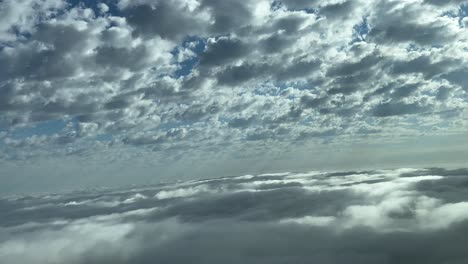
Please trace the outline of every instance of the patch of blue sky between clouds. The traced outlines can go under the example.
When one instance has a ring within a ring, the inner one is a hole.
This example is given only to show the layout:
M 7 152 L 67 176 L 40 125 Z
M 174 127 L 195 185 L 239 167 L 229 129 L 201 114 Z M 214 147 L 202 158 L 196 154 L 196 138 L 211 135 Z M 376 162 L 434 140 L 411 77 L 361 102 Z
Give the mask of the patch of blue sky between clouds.
M 33 136 L 43 136 L 43 135 L 47 136 L 59 133 L 64 130 L 67 125 L 69 121 L 62 119 L 57 119 L 55 120 L 50 120 L 37 123 L 30 125 L 32 126 L 21 127 L 17 128 L 10 132 L 11 137 L 15 139 L 22 139 L 27 138 Z
M 363 17 L 361 22 L 353 27 L 353 38 L 351 44 L 356 42 L 365 41 L 366 38 L 371 29 L 370 25 L 369 25 L 367 17 Z
M 442 13 L 441 17 L 442 16 L 446 16 L 452 18 L 457 18 L 458 16 L 458 22 L 460 27 L 464 27 L 463 18 L 467 17 L 468 15 L 468 4 L 461 4 L 457 10 L 453 10 Z
M 10 130 L 4 127 L 0 127 L 0 132 L 3 132 L 7 134 L 9 138 L 14 139 L 20 140 L 30 138 L 34 136 L 50 136 L 62 134 L 67 131 L 69 132 L 71 131 L 74 135 L 79 129 L 78 125 L 78 121 L 75 117 L 70 119 L 57 119 L 44 121 L 36 123 L 26 126 L 22 127 L 18 127 L 12 130 Z M 101 133 L 89 138 L 89 139 L 104 142 L 112 141 L 115 137 L 111 134 L 107 133 Z
M 185 48 L 191 50 L 195 55 L 181 62 L 178 66 L 180 67 L 176 70 L 175 75 L 176 78 L 183 77 L 189 75 L 195 67 L 199 61 L 199 56 L 204 52 L 206 45 L 206 40 L 196 37 L 188 37 L 184 39 L 181 45 L 173 49 L 172 53 L 176 58 L 182 50 L 180 50 Z
M 80 6 L 92 9 L 95 14 L 97 15 L 105 13 L 107 13 L 114 16 L 122 16 L 122 12 L 121 11 L 118 7 L 117 5 L 118 1 L 116 0 L 106 0 L 102 1 L 90 0 L 68 0 L 67 3 L 68 3 L 70 8 L 72 8 Z M 107 12 L 101 12 L 103 11 L 100 6 L 102 5 L 100 4 L 106 4 L 108 8 Z

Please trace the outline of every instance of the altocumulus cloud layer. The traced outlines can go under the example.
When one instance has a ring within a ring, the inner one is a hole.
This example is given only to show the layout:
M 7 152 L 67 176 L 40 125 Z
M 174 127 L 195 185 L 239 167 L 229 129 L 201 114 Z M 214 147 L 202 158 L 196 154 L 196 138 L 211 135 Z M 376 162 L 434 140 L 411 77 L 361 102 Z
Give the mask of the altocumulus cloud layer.
M 338 172 L 278 173 L 214 179 L 128 189 L 99 190 L 50 195 L 6 197 L 0 200 L 0 258 L 5 264 L 34 263 L 40 264 L 65 263 L 205 263 L 327 263 L 438 264 L 443 263 L 458 264 L 467 263 L 468 201 L 468 169 L 451 170 L 432 168 Z
M 267 0 L 225 1 L 203 0 L 118 0 L 96 1 L 30 0 L 5 0 L 0 3 L 0 162 L 11 172 L 18 162 L 27 160 L 29 165 L 39 160 L 54 162 L 68 158 L 89 163 L 94 159 L 100 159 L 97 164 L 135 159 L 164 163 L 184 159 L 196 164 L 210 159 L 208 153 L 215 153 L 218 160 L 233 160 L 266 153 L 271 160 L 280 152 L 291 151 L 308 144 L 357 144 L 363 141 L 382 142 L 399 141 L 403 137 L 426 135 L 446 135 L 466 132 L 468 36 L 467 1 L 414 0 L 404 1 L 331 0 L 315 1 L 293 0 L 273 1 Z

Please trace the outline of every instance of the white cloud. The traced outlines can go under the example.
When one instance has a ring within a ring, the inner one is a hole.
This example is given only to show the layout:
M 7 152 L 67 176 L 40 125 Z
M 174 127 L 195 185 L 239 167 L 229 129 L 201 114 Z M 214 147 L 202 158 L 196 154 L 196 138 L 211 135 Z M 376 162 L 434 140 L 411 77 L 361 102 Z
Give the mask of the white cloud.
M 342 254 L 356 263 L 365 263 L 377 255 L 383 255 L 382 260 L 397 258 L 399 263 L 435 263 L 446 260 L 456 263 L 465 260 L 466 253 L 464 236 L 468 219 L 468 206 L 465 195 L 468 169 L 411 169 L 340 172 L 319 171 L 307 173 L 279 173 L 211 179 L 173 184 L 114 189 L 91 190 L 53 195 L 22 196 L 0 199 L 0 208 L 4 214 L 0 221 L 0 258 L 9 263 L 115 263 L 182 262 L 200 255 L 203 263 L 217 263 L 222 258 L 254 263 L 260 259 L 276 260 L 281 263 L 291 263 L 283 256 L 291 256 L 294 261 L 322 260 L 325 253 L 327 261 L 322 263 L 338 263 Z M 381 190 L 383 183 L 392 187 L 393 191 L 373 193 L 373 188 L 357 188 L 366 184 Z M 102 205 L 101 201 L 121 201 L 113 205 Z M 321 187 L 320 191 L 312 192 L 306 188 L 313 186 Z M 245 188 L 246 185 L 258 187 L 258 193 Z M 303 180 L 300 185 L 291 185 L 291 180 Z

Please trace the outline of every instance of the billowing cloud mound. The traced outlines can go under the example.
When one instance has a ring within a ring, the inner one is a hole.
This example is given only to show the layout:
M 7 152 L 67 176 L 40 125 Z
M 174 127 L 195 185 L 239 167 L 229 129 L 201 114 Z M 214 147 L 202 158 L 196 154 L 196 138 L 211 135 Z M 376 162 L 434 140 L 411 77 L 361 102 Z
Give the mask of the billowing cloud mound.
M 468 43 L 467 1 L 407 0 L 330 0 L 316 1 L 294 0 L 224 0 L 139 0 L 79 1 L 51 0 L 5 0 L 0 3 L 0 132 L 1 162 L 6 163 L 23 160 L 54 159 L 72 156 L 90 160 L 97 157 L 106 161 L 124 160 L 144 156 L 151 160 L 190 158 L 215 152 L 217 156 L 229 160 L 262 152 L 274 153 L 281 149 L 290 148 L 294 151 L 298 145 L 328 143 L 353 144 L 363 142 L 399 141 L 402 137 L 425 135 L 446 135 L 466 132 Z
M 409 169 L 339 172 L 281 173 L 214 179 L 174 184 L 115 190 L 94 190 L 65 194 L 9 197 L 0 200 L 0 259 L 7 264 L 32 263 L 205 263 L 363 263 L 414 264 L 465 263 L 468 258 L 466 249 L 468 226 L 468 169 L 449 170 L 433 168 L 429 169 Z

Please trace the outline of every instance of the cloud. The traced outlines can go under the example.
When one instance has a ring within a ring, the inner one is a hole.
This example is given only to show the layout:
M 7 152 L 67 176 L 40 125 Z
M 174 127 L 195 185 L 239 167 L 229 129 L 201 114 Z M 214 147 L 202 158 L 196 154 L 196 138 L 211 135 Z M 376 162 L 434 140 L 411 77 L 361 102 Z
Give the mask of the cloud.
M 385 103 L 377 105 L 373 110 L 373 113 L 375 116 L 382 117 L 394 116 L 412 114 L 416 114 L 424 111 L 425 109 L 424 107 L 416 103 L 414 103 L 408 104 L 399 102 L 397 103 Z
M 179 40 L 179 41 L 188 35 L 195 35 L 203 32 L 204 22 L 205 22 L 202 16 L 198 15 L 189 3 L 183 3 L 183 1 L 158 1 L 153 3 L 149 2 L 145 4 L 130 4 L 125 7 L 124 12 L 129 24 L 134 28 L 134 34 L 139 35 L 145 35 L 148 39 L 154 36 L 158 36 L 172 40 Z M 178 22 L 174 24 L 174 17 L 178 17 Z
M 16 196 L 1 198 L 0 205 L 4 216 L 0 221 L 0 258 L 13 264 L 33 261 L 40 264 L 61 262 L 82 263 L 147 263 L 160 262 L 183 263 L 189 261 L 197 263 L 217 263 L 222 260 L 231 263 L 288 263 L 314 260 L 323 263 L 334 263 L 351 260 L 355 263 L 436 263 L 445 262 L 462 263 L 467 256 L 464 244 L 468 220 L 466 194 L 467 169 L 452 170 L 431 168 L 365 171 L 292 173 L 241 176 L 162 185 L 31 196 Z
M 247 45 L 238 39 L 232 38 L 222 37 L 218 39 L 209 39 L 205 52 L 201 55 L 200 62 L 201 65 L 220 65 L 231 62 L 236 59 L 247 55 L 250 51 Z
M 423 2 L 428 3 L 434 5 L 440 6 L 447 5 L 451 5 L 455 4 L 460 5 L 466 3 L 466 1 L 462 0 L 451 0 L 447 1 L 435 0 L 426 0 Z
M 389 43 L 410 42 L 422 45 L 440 45 L 452 41 L 456 38 L 457 26 L 450 26 L 454 21 L 442 17 L 438 17 L 428 21 L 423 19 L 424 18 L 415 14 L 425 9 L 428 14 L 437 12 L 430 8 L 418 6 L 416 2 L 403 2 L 397 1 L 395 2 L 377 2 L 374 12 L 379 15 L 383 14 L 384 10 L 389 10 L 390 14 L 383 16 L 375 16 L 370 21 L 372 29 L 369 33 L 369 38 L 378 43 Z M 409 19 L 409 15 L 414 15 Z
M 0 146 L 3 150 L 0 160 L 11 168 L 41 163 L 45 158 L 49 164 L 62 163 L 62 157 L 72 156 L 92 162 L 98 149 L 103 166 L 116 166 L 111 161 L 129 161 L 136 157 L 149 162 L 157 160 L 176 162 L 170 172 L 165 163 L 155 169 L 174 175 L 184 174 L 194 163 L 205 169 L 194 177 L 217 174 L 208 166 L 215 155 L 234 168 L 241 157 L 266 157 L 271 165 L 281 152 L 302 159 L 301 145 L 316 149 L 324 145 L 348 147 L 366 143 L 391 142 L 422 135 L 447 137 L 466 133 L 467 86 L 466 51 L 466 1 L 312 1 L 294 0 L 272 1 L 199 0 L 137 1 L 99 1 L 95 3 L 52 0 L 9 1 L 0 2 L 0 63 L 0 116 Z M 64 169 L 63 174 L 79 178 L 73 171 Z M 55 122 L 62 122 L 63 126 L 51 126 Z

